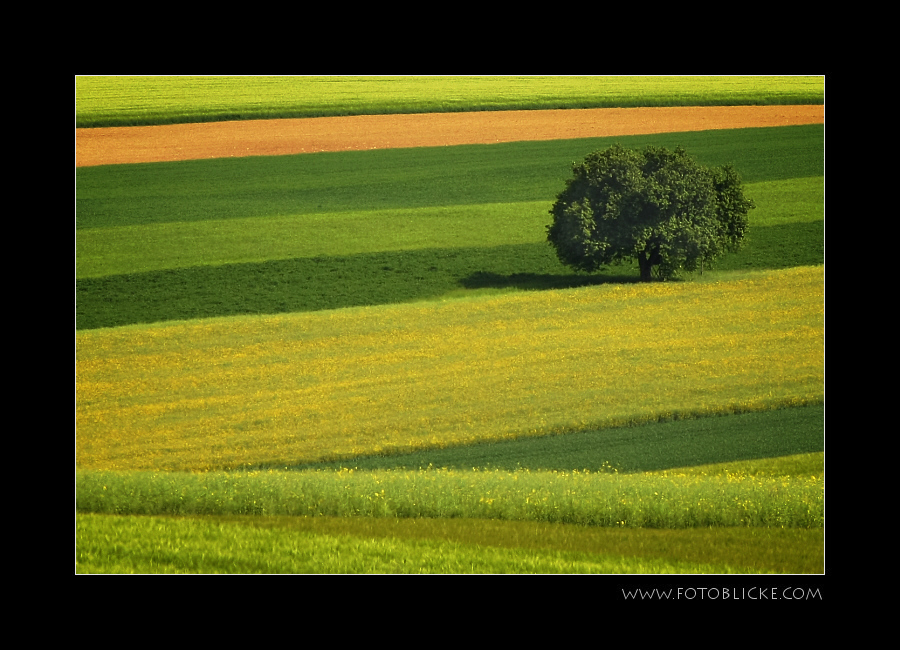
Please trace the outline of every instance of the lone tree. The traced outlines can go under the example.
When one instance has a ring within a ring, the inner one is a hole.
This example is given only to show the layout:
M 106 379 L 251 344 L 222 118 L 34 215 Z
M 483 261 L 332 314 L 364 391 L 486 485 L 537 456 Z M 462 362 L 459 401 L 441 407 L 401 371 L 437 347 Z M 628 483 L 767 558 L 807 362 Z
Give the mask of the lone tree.
M 664 148 L 648 146 L 643 152 L 616 146 L 589 154 L 584 161 L 573 165 L 574 176 L 559 195 L 551 211 L 553 222 L 548 228 L 548 238 L 563 264 L 588 272 L 625 260 L 637 260 L 642 281 L 674 278 L 680 270 L 693 271 L 728 251 L 738 251 L 748 228 L 748 212 L 756 206 L 744 196 L 740 175 L 729 165 L 719 168 L 702 167 L 680 147 L 673 152 Z

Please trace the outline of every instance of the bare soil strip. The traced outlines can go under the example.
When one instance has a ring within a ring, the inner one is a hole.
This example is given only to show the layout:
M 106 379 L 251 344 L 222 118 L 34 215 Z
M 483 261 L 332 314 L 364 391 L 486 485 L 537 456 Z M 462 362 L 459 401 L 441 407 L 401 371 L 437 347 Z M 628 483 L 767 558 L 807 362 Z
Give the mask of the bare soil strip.
M 86 166 L 264 155 L 282 155 L 317 152 L 494 143 L 531 140 L 547 140 L 824 123 L 824 105 L 796 106 L 696 107 L 547 110 L 357 116 L 222 122 L 155 126 L 76 129 L 76 166 Z

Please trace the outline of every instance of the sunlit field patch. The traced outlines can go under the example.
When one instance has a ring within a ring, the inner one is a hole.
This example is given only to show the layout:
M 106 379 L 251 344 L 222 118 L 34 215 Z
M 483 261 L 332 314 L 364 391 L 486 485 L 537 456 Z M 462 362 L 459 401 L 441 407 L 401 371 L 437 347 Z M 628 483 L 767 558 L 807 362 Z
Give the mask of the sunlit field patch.
M 330 76 L 254 77 L 80 76 L 76 78 L 76 125 L 82 127 L 137 125 L 287 117 L 397 113 L 636 106 L 807 104 L 823 103 L 824 97 L 823 77 L 683 77 L 517 76 L 445 77 L 378 77 Z
M 437 447 L 708 414 L 762 410 L 821 401 L 823 393 L 823 268 L 804 267 L 785 271 L 749 274 L 731 282 L 604 286 L 476 299 L 265 317 L 231 318 L 78 332 L 77 337 L 77 465 L 82 468 L 121 469 L 208 470 L 271 463 L 294 464 Z

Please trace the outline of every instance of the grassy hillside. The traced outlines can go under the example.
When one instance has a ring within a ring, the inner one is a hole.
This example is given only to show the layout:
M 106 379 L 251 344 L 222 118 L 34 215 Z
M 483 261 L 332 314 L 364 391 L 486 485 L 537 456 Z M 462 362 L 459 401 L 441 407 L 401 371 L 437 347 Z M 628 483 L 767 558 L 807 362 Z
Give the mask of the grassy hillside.
M 90 228 L 77 232 L 78 278 L 93 278 L 184 268 L 322 257 L 342 257 L 378 253 L 496 247 L 544 243 L 552 198 L 540 201 L 390 209 L 225 219 Z M 751 215 L 754 236 L 763 228 L 821 221 L 824 214 L 824 180 L 821 176 L 748 183 L 745 191 L 758 205 Z
M 649 106 L 816 104 L 824 103 L 824 77 L 604 77 L 600 76 L 374 77 L 331 76 L 309 77 L 122 77 L 80 76 L 76 78 L 76 127 L 127 126 L 211 121 L 397 113 Z
M 196 475 L 184 474 L 84 472 L 78 473 L 77 564 L 78 573 L 612 573 L 821 573 L 825 562 L 822 529 L 822 454 L 802 454 L 780 458 L 700 466 L 654 475 L 623 476 L 572 471 L 530 472 L 520 468 L 510 472 L 282 472 Z M 705 516 L 729 517 L 729 508 L 720 508 L 725 493 L 731 502 L 731 515 L 752 525 L 672 528 L 674 522 L 701 522 L 704 497 L 710 505 Z M 591 526 L 561 522 L 607 514 L 607 525 Z M 783 525 L 758 527 L 770 515 L 780 518 Z M 783 527 L 792 512 L 792 525 L 814 524 L 811 528 Z M 430 511 L 439 517 L 412 516 Z M 818 520 L 805 519 L 814 512 Z
M 822 267 L 802 267 L 784 271 L 751 273 L 725 282 L 612 285 L 476 299 L 259 317 L 242 317 L 82 331 L 77 334 L 78 465 L 84 468 L 201 470 L 271 462 L 291 464 L 547 433 L 608 427 L 664 417 L 765 409 L 822 399 L 823 283 Z
M 76 261 L 77 285 L 77 325 L 80 329 L 223 315 L 297 312 L 428 299 L 465 292 L 576 287 L 600 282 L 637 280 L 636 270 L 620 266 L 592 276 L 574 273 L 560 264 L 544 240 L 549 208 L 568 175 L 571 163 L 589 151 L 609 145 L 614 139 L 588 140 L 363 152 L 88 168 L 78 169 Z M 672 147 L 682 142 L 706 164 L 733 162 L 748 180 L 747 192 L 759 205 L 751 214 L 751 234 L 744 251 L 720 262 L 721 269 L 773 269 L 824 262 L 822 126 L 722 131 L 615 139 L 636 147 L 657 141 Z
M 593 277 L 561 268 L 543 239 L 549 205 L 569 174 L 569 164 L 609 141 L 592 140 L 86 168 L 77 170 L 76 572 L 215 573 L 822 573 L 824 565 L 824 209 L 823 128 L 818 126 L 619 138 L 624 145 L 681 144 L 707 164 L 736 163 L 756 204 L 747 248 L 687 282 L 640 285 L 633 269 L 615 267 Z M 225 110 L 194 86 L 184 102 Z M 140 112 L 156 108 L 122 96 Z
M 716 528 L 679 530 L 615 529 L 527 521 L 517 522 L 474 519 L 394 519 L 353 517 L 241 516 L 160 517 L 80 514 L 77 518 L 77 573 L 468 573 L 743 574 L 787 573 L 794 574 L 821 573 L 825 562 L 821 530 L 766 528 Z
M 638 148 L 651 144 L 673 148 L 681 145 L 703 165 L 734 164 L 746 183 L 804 178 L 824 175 L 824 126 L 804 126 L 726 130 L 640 136 L 344 152 L 89 167 L 76 169 L 77 230 L 165 223 L 433 207 L 552 201 L 571 174 L 571 164 L 590 152 L 617 143 Z

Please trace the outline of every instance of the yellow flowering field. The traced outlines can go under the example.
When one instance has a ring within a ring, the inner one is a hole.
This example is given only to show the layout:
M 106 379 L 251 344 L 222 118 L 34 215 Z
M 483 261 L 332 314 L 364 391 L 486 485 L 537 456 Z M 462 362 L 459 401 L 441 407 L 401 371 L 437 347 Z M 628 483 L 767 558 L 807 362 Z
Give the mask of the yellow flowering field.
M 208 470 L 263 464 L 290 464 L 609 426 L 673 416 L 760 409 L 821 401 L 824 389 L 824 267 L 803 267 L 781 271 L 751 273 L 731 281 L 608 285 L 561 291 L 529 292 L 490 297 L 271 316 L 235 317 L 83 331 L 76 333 L 77 463 L 80 468 L 126 470 Z

